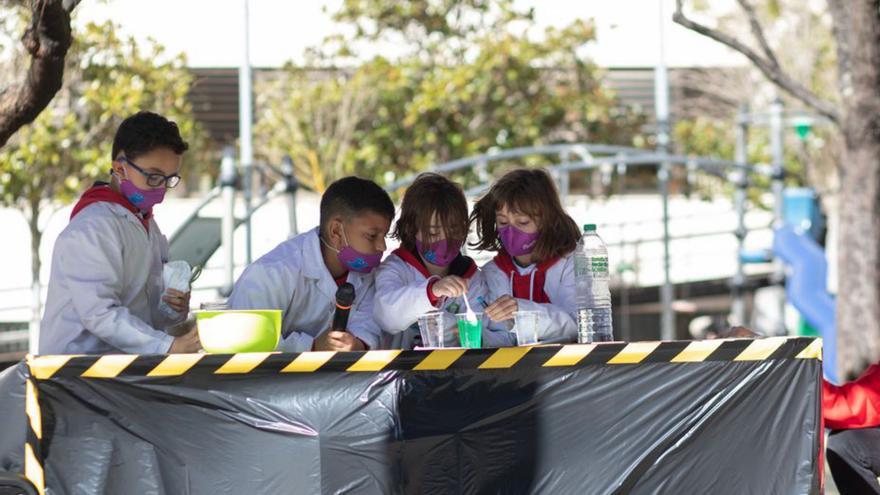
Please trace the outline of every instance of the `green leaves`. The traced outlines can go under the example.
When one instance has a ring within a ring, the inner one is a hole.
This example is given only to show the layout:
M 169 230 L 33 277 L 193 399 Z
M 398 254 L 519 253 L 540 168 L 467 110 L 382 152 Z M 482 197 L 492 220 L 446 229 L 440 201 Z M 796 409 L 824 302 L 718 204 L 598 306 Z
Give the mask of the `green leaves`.
M 526 35 L 536 29 L 531 12 L 518 12 L 509 1 L 476 1 L 428 0 L 409 2 L 347 0 L 335 18 L 361 28 L 354 38 L 330 37 L 336 53 L 341 42 L 350 45 L 379 38 L 404 40 L 405 51 L 396 58 L 377 57 L 345 70 L 330 70 L 305 76 L 303 71 L 289 65 L 281 79 L 257 84 L 257 151 L 273 162 L 290 153 L 303 183 L 318 188 L 343 174 L 356 173 L 383 182 L 445 161 L 486 152 L 493 147 L 508 148 L 546 143 L 588 141 L 633 145 L 643 119 L 632 110 L 620 107 L 613 94 L 602 86 L 600 71 L 578 53 L 595 37 L 593 22 L 576 20 L 563 29 L 550 29 L 538 36 Z
M 161 113 L 176 121 L 193 148 L 185 160 L 191 168 L 192 157 L 204 152 L 204 135 L 194 120 L 187 97 L 192 81 L 182 56 L 169 57 L 155 41 L 139 46 L 132 37 L 119 37 L 116 26 L 109 22 L 102 24 L 89 24 L 78 33 L 68 56 L 64 85 L 48 108 L 30 125 L 19 131 L 7 145 L 0 149 L 0 201 L 7 205 L 28 207 L 41 199 L 51 199 L 63 202 L 73 201 L 95 178 L 106 178 L 110 165 L 112 140 L 117 126 L 123 118 L 145 108 Z

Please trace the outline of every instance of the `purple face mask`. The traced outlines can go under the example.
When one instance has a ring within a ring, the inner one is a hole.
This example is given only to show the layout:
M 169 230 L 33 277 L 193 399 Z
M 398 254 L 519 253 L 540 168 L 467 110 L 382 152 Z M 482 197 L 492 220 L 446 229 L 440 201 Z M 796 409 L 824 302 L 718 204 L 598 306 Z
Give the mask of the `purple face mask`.
M 535 248 L 540 232 L 530 233 L 523 232 L 512 225 L 507 225 L 497 229 L 497 233 L 505 250 L 512 256 L 519 256 L 531 253 Z
M 150 212 L 155 205 L 162 202 L 166 191 L 165 187 L 145 189 L 139 188 L 126 178 L 120 180 L 120 191 L 130 202 L 142 212 Z
M 337 250 L 325 242 L 327 246 L 336 251 L 338 260 L 347 268 L 352 271 L 363 273 L 369 273 L 381 263 L 382 253 L 372 254 L 367 254 L 361 253 L 350 246 L 348 243 L 344 230 L 343 231 L 343 237 L 347 245 L 341 249 Z
M 461 246 L 463 245 L 463 241 L 459 240 L 441 240 L 430 243 L 426 245 L 417 239 L 416 242 L 416 248 L 424 260 L 436 266 L 444 267 L 449 265 L 460 253 Z

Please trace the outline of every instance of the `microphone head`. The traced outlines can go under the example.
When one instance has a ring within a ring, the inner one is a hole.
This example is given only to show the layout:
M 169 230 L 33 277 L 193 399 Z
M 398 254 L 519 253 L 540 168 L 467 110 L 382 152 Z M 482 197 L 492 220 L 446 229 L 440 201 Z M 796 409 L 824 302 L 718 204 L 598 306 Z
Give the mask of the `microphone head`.
M 339 286 L 336 292 L 336 302 L 337 306 L 343 308 L 347 308 L 351 307 L 355 298 L 355 290 L 352 284 L 345 282 Z

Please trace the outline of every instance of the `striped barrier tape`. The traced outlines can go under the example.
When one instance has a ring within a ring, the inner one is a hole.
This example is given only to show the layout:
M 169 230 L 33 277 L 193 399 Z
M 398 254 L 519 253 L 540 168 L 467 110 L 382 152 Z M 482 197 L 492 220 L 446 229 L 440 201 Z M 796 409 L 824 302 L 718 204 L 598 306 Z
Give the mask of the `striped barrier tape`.
M 725 361 L 732 362 L 760 361 L 782 359 L 822 359 L 822 339 L 795 337 L 774 337 L 756 340 L 665 341 L 648 342 L 556 345 L 489 349 L 446 349 L 427 351 L 380 350 L 361 352 L 311 352 L 292 354 L 272 352 L 223 355 L 200 354 L 146 355 L 108 355 L 100 356 L 68 355 L 28 356 L 27 360 L 30 373 L 26 388 L 26 405 L 29 426 L 25 451 L 25 475 L 42 495 L 45 487 L 41 450 L 42 430 L 37 381 L 58 378 L 108 379 L 127 376 L 148 377 L 176 377 L 191 373 L 225 375 L 330 372 L 376 372 L 393 370 L 422 372 L 452 370 L 501 370 L 505 369 L 579 367 L 594 365 L 632 365 L 654 363 L 682 364 Z

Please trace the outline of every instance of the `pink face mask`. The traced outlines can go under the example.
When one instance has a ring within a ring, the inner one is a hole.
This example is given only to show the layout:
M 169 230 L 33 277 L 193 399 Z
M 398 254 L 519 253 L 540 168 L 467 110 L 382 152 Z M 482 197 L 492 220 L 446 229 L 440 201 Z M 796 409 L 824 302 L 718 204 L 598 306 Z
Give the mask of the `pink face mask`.
M 166 191 L 165 187 L 145 189 L 139 188 L 126 178 L 120 180 L 120 192 L 136 207 L 142 212 L 150 212 L 155 205 L 162 202 Z
M 444 267 L 449 265 L 460 253 L 461 247 L 463 244 L 463 240 L 442 240 L 430 243 L 426 245 L 417 239 L 416 242 L 416 249 L 425 261 L 436 266 Z
M 512 256 L 519 256 L 531 253 L 535 248 L 540 232 L 530 233 L 523 232 L 512 225 L 507 225 L 497 229 L 497 233 L 505 250 Z
M 370 254 L 365 254 L 358 251 L 351 247 L 348 242 L 343 228 L 343 237 L 347 245 L 338 251 L 322 239 L 325 244 L 336 252 L 338 260 L 346 267 L 352 271 L 363 273 L 369 273 L 381 263 L 382 253 Z

